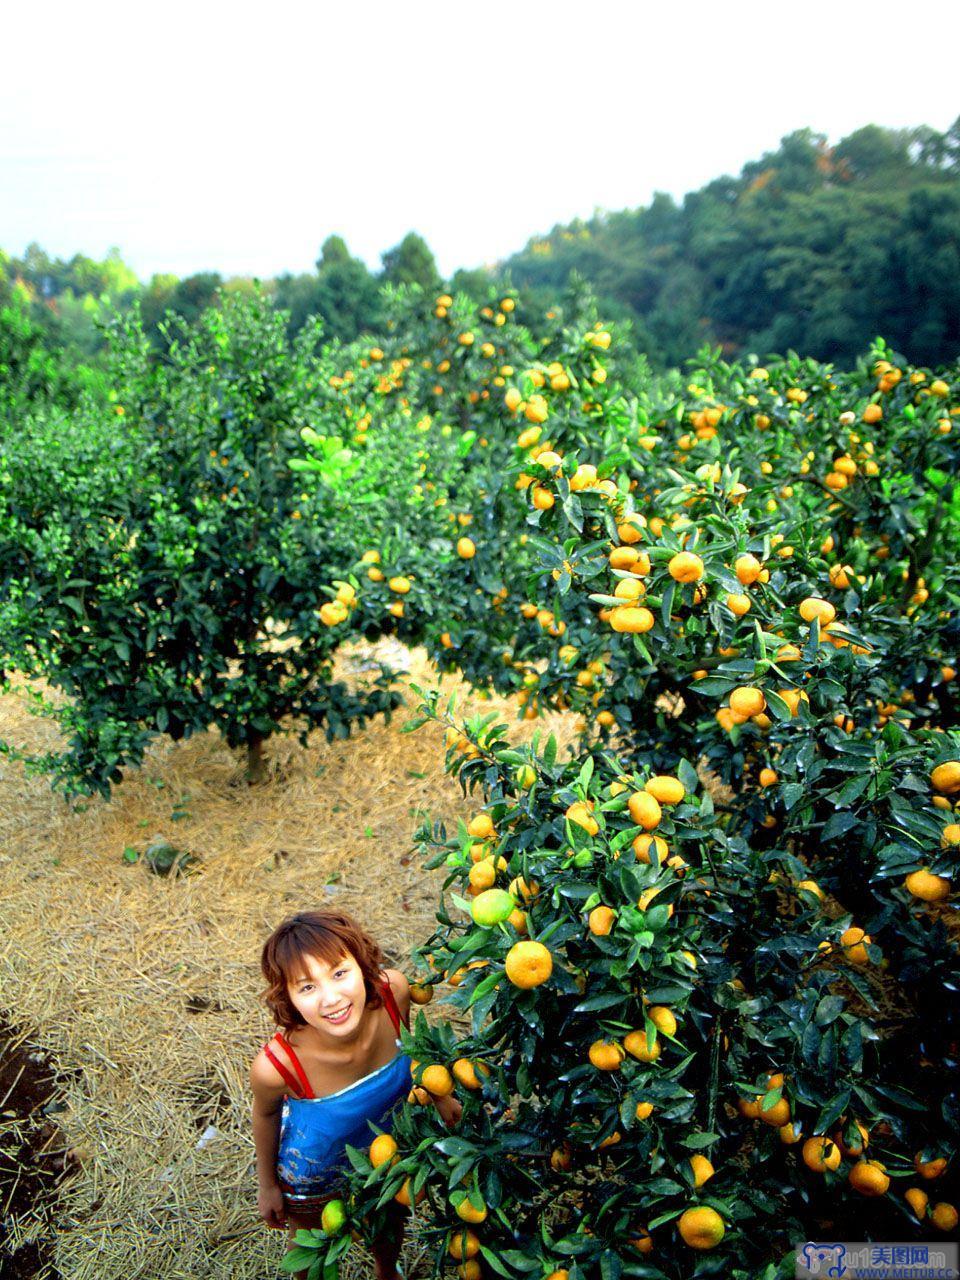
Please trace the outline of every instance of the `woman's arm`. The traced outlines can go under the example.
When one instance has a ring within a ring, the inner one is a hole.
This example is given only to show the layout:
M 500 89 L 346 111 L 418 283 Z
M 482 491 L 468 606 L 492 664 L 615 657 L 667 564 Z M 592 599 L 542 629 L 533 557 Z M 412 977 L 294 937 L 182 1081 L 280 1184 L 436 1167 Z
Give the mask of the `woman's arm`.
M 277 1228 L 285 1225 L 283 1201 L 277 1178 L 277 1165 L 282 1107 L 286 1090 L 283 1080 L 261 1051 L 251 1066 L 250 1080 L 253 1097 L 252 1115 L 258 1186 L 258 1208 L 266 1224 Z

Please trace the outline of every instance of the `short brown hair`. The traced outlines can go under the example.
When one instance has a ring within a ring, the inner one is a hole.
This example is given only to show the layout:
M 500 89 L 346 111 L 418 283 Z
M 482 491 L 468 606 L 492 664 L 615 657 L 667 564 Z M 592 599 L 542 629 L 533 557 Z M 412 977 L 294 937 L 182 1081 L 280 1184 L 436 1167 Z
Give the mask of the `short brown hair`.
M 277 1024 L 287 1031 L 305 1022 L 289 998 L 287 984 L 296 976 L 296 965 L 307 955 L 332 965 L 348 953 L 358 964 L 364 977 L 367 1005 L 373 1010 L 384 1004 L 381 991 L 383 956 L 379 946 L 352 917 L 344 913 L 328 911 L 310 911 L 297 914 L 284 920 L 268 938 L 262 950 L 261 967 L 268 986 L 261 996 L 273 1015 Z

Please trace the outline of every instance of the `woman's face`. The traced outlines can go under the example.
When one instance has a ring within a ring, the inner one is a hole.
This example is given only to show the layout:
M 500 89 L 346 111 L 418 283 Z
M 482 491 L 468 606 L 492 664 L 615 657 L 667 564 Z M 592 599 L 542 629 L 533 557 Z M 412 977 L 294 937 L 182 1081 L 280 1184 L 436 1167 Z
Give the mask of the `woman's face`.
M 366 991 L 361 969 L 354 957 L 347 953 L 332 965 L 315 956 L 304 956 L 286 987 L 292 1003 L 307 1024 L 325 1036 L 341 1041 L 353 1039 L 359 1029 L 366 1004 Z

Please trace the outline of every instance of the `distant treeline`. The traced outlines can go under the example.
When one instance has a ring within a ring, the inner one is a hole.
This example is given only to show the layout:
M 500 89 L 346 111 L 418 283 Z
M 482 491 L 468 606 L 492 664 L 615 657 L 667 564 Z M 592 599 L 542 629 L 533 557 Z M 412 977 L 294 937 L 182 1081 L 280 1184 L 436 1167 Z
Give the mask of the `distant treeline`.
M 784 138 L 778 149 L 745 166 L 738 177 L 720 177 L 678 203 L 661 192 L 646 208 L 600 213 L 531 239 L 523 250 L 494 268 L 458 272 L 447 285 L 481 298 L 493 279 L 511 280 L 536 303 L 549 304 L 574 275 L 589 283 L 610 317 L 633 322 L 637 345 L 657 367 L 677 364 L 709 340 L 729 354 L 793 350 L 842 365 L 853 361 L 879 333 L 911 362 L 936 365 L 960 356 L 960 118 L 944 134 L 926 126 L 904 131 L 865 126 L 831 147 L 824 136 L 803 129 Z M 0 254 L 0 304 L 16 290 L 55 340 L 79 356 L 90 357 L 101 347 L 98 319 L 113 306 L 124 310 L 138 299 L 148 334 L 162 346 L 158 325 L 169 308 L 192 321 L 220 292 L 251 290 L 254 281 L 205 272 L 184 279 L 159 274 L 143 285 L 113 250 L 103 263 L 76 254 L 69 262 L 51 258 L 36 244 L 19 259 Z M 382 271 L 372 273 L 337 234 L 325 240 L 314 271 L 264 282 L 277 306 L 289 311 L 292 336 L 312 314 L 322 316 L 327 332 L 347 341 L 381 326 L 383 286 L 415 283 L 432 290 L 442 283 L 432 252 L 420 236 L 412 232 L 382 256 Z

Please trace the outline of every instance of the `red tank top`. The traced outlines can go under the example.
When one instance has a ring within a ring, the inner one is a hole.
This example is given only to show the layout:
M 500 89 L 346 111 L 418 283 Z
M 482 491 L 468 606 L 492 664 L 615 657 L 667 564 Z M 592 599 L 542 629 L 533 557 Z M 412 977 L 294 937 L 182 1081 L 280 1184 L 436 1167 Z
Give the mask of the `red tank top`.
M 274 1038 L 285 1051 L 296 1074 L 295 1077 L 286 1065 L 280 1061 L 270 1048 L 269 1041 L 264 1047 L 265 1055 L 294 1093 L 302 1099 L 315 1099 L 314 1095 L 301 1064 L 294 1050 L 282 1032 L 277 1032 Z M 401 1015 L 388 980 L 381 984 L 381 988 L 384 1004 L 398 1037 L 400 1033 Z

